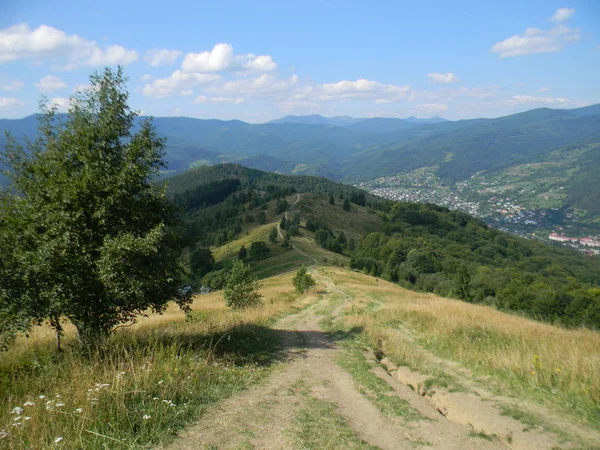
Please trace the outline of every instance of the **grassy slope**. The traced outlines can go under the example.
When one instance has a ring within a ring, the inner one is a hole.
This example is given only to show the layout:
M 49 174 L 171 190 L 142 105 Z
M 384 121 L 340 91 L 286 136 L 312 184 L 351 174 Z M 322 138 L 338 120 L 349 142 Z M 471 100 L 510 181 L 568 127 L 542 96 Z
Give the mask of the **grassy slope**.
M 195 420 L 217 402 L 263 378 L 278 360 L 278 342 L 269 326 L 276 317 L 295 311 L 314 301 L 314 296 L 297 297 L 293 291 L 290 274 L 262 281 L 261 291 L 265 298 L 263 306 L 249 311 L 226 310 L 220 292 L 196 297 L 191 321 L 173 305 L 163 316 L 152 315 L 130 328 L 122 329 L 112 337 L 110 346 L 104 353 L 85 358 L 69 345 L 75 339 L 72 327 L 66 326 L 67 350 L 61 354 L 56 353 L 53 334 L 47 326 L 37 327 L 29 339 L 23 338 L 0 359 L 0 448 L 22 449 L 29 448 L 146 448 L 171 439 L 181 428 Z
M 461 390 L 463 372 L 450 373 L 436 358 L 456 362 L 482 378 L 484 386 L 498 394 L 518 398 L 522 397 L 547 406 L 600 431 L 600 333 L 584 329 L 569 330 L 498 311 L 493 308 L 406 290 L 394 284 L 340 268 L 326 271 L 328 276 L 353 299 L 346 307 L 343 329 L 361 330 L 365 338 L 375 349 L 391 358 L 394 362 L 430 376 L 432 385 L 445 385 Z M 538 417 L 539 424 L 543 424 L 543 417 Z

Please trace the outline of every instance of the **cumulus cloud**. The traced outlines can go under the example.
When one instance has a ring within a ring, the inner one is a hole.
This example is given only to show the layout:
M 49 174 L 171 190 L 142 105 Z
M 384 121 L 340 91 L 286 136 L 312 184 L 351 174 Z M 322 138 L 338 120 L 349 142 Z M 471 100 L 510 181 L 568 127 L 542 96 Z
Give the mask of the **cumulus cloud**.
M 557 106 L 568 106 L 571 102 L 568 98 L 560 97 L 544 97 L 540 96 L 520 95 L 516 95 L 505 101 L 509 106 L 526 105 L 534 105 Z
M 50 60 L 62 69 L 73 69 L 82 65 L 91 66 L 114 65 L 118 64 L 125 65 L 135 62 L 138 58 L 137 52 L 118 45 L 114 45 L 103 49 L 95 41 L 87 40 L 77 35 L 68 35 L 64 31 L 45 25 L 32 29 L 25 23 L 20 23 L 4 29 L 0 30 L 0 64 L 17 60 L 28 59 L 36 61 Z
M 426 114 L 439 114 L 444 112 L 448 110 L 449 109 L 448 105 L 444 104 L 421 104 L 416 106 L 417 111 L 420 111 Z
M 141 92 L 147 96 L 157 98 L 162 98 L 179 94 L 183 91 L 188 90 L 193 87 L 213 83 L 221 79 L 220 75 L 212 74 L 188 73 L 177 70 L 168 77 L 156 79 L 144 86 Z
M 449 72 L 445 73 L 430 73 L 426 75 L 431 83 L 440 84 L 449 84 L 458 82 L 460 79 L 456 74 Z
M 397 85 L 380 83 L 376 81 L 364 79 L 360 79 L 355 81 L 350 81 L 346 80 L 335 83 L 330 83 L 318 85 L 317 89 L 320 93 L 317 98 L 320 100 L 345 100 L 356 99 L 373 100 L 377 103 L 391 103 L 408 99 L 411 88 L 408 84 L 403 86 Z
M 223 105 L 224 104 L 233 104 L 237 105 L 242 103 L 246 100 L 241 97 L 236 98 L 226 97 L 209 97 L 202 95 L 197 97 L 194 101 L 194 103 L 207 104 Z
M 244 55 L 236 55 L 231 45 L 227 43 L 220 43 L 215 45 L 211 51 L 206 51 L 199 53 L 187 53 L 182 64 L 182 69 L 187 72 L 212 73 L 210 72 L 248 71 L 270 72 L 277 70 L 277 65 L 271 56 L 265 55 L 258 56 L 251 53 Z
M 559 51 L 566 46 L 579 40 L 581 36 L 578 29 L 574 29 L 563 25 L 559 25 L 549 30 L 544 30 L 537 28 L 527 28 L 522 35 L 515 35 L 493 45 L 490 51 L 498 54 L 500 58 L 521 56 L 530 54 L 547 53 Z
M 47 75 L 47 76 L 40 79 L 35 85 L 41 92 L 48 93 L 67 88 L 67 84 L 60 78 L 56 76 L 51 75 Z
M 55 97 L 50 100 L 49 104 L 50 106 L 55 105 L 57 108 L 59 112 L 67 112 L 71 104 L 71 100 L 70 98 L 62 97 Z
M 158 49 L 152 49 L 147 51 L 145 55 L 145 59 L 151 67 L 156 67 L 173 64 L 177 58 L 178 58 L 184 53 L 178 50 Z
M 18 91 L 24 87 L 24 82 L 20 80 L 14 80 L 5 82 L 0 81 L 0 91 L 10 92 L 14 91 Z
M 571 8 L 558 8 L 554 14 L 554 15 L 550 17 L 551 21 L 559 23 L 564 21 L 568 19 L 575 13 L 575 9 Z
M 15 98 L 4 97 L 0 97 L 0 110 L 9 110 L 23 105 L 23 102 Z

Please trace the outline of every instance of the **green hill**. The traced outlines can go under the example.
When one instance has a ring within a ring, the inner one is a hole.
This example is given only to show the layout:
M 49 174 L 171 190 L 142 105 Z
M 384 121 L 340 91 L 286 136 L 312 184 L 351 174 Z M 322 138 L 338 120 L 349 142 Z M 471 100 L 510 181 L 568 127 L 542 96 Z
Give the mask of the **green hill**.
M 255 241 L 264 241 L 269 249 L 268 258 L 250 261 L 257 272 L 265 276 L 295 268 L 302 264 L 332 262 L 354 268 L 413 289 L 495 306 L 501 309 L 524 312 L 537 318 L 573 325 L 600 326 L 600 260 L 579 254 L 571 249 L 559 248 L 513 236 L 490 228 L 483 222 L 466 214 L 436 206 L 384 201 L 352 187 L 313 177 L 277 175 L 232 165 L 198 168 L 168 179 L 168 197 L 181 208 L 184 227 L 184 257 L 192 283 L 201 284 L 205 271 L 194 273 L 192 259 L 203 248 L 211 248 L 216 258 L 215 271 L 226 269 L 241 247 L 249 248 Z M 286 249 L 282 247 L 284 234 L 289 234 L 290 246 Z M 272 232 L 276 239 L 268 238 Z

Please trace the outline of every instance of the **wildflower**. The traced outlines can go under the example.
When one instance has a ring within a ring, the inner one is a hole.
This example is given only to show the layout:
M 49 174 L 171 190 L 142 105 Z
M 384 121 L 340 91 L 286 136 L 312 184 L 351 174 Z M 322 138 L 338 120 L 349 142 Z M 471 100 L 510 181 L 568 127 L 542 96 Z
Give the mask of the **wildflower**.
M 56 406 L 57 407 L 59 408 L 65 406 L 64 403 L 57 403 Z
M 151 419 L 151 415 L 145 414 L 144 414 L 142 418 L 143 420 L 147 420 Z
M 60 394 L 56 394 L 55 397 L 56 398 L 61 398 L 61 395 Z
M 78 413 L 82 413 L 83 412 L 83 408 L 78 408 L 74 410 L 74 411 Z
M 157 383 L 160 385 L 164 383 L 164 380 L 161 380 Z
M 160 399 L 157 397 L 153 397 L 153 401 L 154 399 L 155 401 Z
M 28 421 L 32 418 L 30 416 L 26 416 L 24 417 L 25 421 Z
M 59 436 L 54 439 L 54 443 L 58 443 L 62 441 L 63 439 L 63 437 L 61 436 Z
M 29 402 L 25 402 L 23 406 L 35 406 L 35 403 L 28 401 Z
M 13 408 L 13 411 L 12 409 L 11 414 L 21 415 L 23 412 L 23 408 L 16 406 L 18 407 Z
M 531 371 L 531 375 L 535 375 L 536 372 L 535 371 Z
M 21 418 L 21 416 L 16 416 L 18 417 L 13 418 L 13 422 L 18 422 Z
M 556 368 L 556 372 L 559 373 L 561 372 L 560 368 Z
M 161 401 L 171 407 L 175 407 L 176 405 L 170 400 L 163 400 Z
M 38 398 L 43 400 L 44 399 L 47 397 L 44 395 L 39 395 Z
M 0 430 L 0 439 L 3 439 L 9 436 L 9 433 L 4 430 Z
M 50 410 L 54 409 L 55 405 L 53 400 L 50 400 L 46 402 L 45 408 L 46 410 Z

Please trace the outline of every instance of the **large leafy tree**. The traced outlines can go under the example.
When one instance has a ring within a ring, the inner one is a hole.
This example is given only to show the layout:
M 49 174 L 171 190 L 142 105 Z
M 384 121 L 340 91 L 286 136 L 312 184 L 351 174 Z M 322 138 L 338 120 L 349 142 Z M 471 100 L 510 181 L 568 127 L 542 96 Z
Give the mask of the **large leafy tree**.
M 60 317 L 67 317 L 77 328 L 80 339 L 87 344 L 101 342 L 119 324 L 133 321 L 147 310 L 162 312 L 168 300 L 177 297 L 177 285 L 181 272 L 177 264 L 177 243 L 173 230 L 174 212 L 165 200 L 164 190 L 151 182 L 163 165 L 164 142 L 155 132 L 150 120 L 134 123 L 138 114 L 129 107 L 124 75 L 120 67 L 117 71 L 107 69 L 90 77 L 90 87 L 72 98 L 68 114 L 62 115 L 44 105 L 40 120 L 38 140 L 29 144 L 27 152 L 10 137 L 4 156 L 12 184 L 9 192 L 4 195 L 0 220 L 0 243 L 3 256 L 2 275 L 10 271 L 9 276 L 0 278 L 0 315 L 19 313 L 34 320 L 49 319 L 60 332 Z

